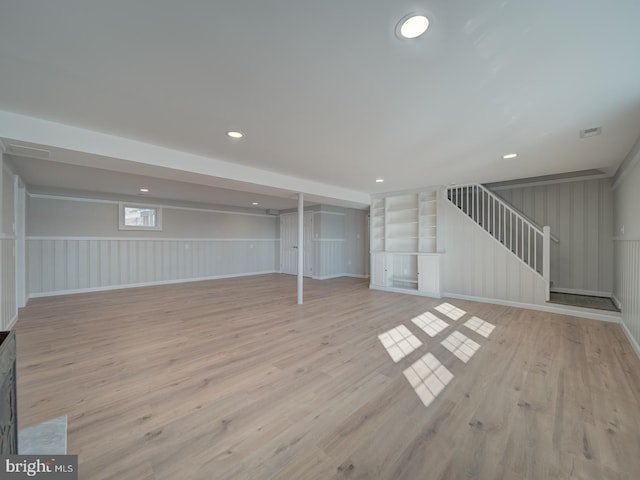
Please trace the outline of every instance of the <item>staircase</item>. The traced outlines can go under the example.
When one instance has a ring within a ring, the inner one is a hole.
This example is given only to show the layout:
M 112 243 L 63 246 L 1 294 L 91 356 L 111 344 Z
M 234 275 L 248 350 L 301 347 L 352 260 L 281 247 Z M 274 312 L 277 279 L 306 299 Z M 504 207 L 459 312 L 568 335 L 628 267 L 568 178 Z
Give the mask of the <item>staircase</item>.
M 550 271 L 550 244 L 552 237 L 548 226 L 540 227 L 517 211 L 500 198 L 478 183 L 468 185 L 459 185 L 447 187 L 446 194 L 447 200 L 460 210 L 530 268 L 540 275 L 547 284 L 547 301 L 549 301 Z

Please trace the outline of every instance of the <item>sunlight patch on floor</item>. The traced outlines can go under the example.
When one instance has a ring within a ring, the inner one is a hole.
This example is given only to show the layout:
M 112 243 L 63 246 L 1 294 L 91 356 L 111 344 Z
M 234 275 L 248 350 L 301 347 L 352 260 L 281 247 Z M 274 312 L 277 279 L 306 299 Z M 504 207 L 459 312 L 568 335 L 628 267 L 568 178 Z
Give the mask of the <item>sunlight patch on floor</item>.
M 409 354 L 422 345 L 422 342 L 409 331 L 404 325 L 400 325 L 382 334 L 378 335 L 378 338 L 389 354 L 394 362 L 397 362 Z
M 429 406 L 432 402 L 442 391 L 445 387 L 455 376 L 447 369 L 440 362 L 433 354 L 428 353 L 402 372 L 405 376 L 425 406 Z
M 433 337 L 449 326 L 450 325 L 437 317 L 433 314 L 429 312 L 426 312 L 412 319 L 412 322 L 430 336 Z
M 480 345 L 463 334 L 459 331 L 455 331 L 444 340 L 441 343 L 444 347 L 465 363 L 473 356 L 480 347 Z
M 488 338 L 496 326 L 477 317 L 473 316 L 473 317 L 463 324 L 473 331 L 486 338 Z
M 405 377 L 424 405 L 429 407 L 450 382 L 454 379 L 454 374 L 445 367 L 433 353 L 429 352 L 402 371 Z M 456 321 L 467 315 L 467 312 L 449 303 L 443 303 L 434 308 L 438 313 L 428 311 L 410 319 L 412 323 L 431 338 L 435 338 L 434 343 L 438 341 L 446 335 L 445 330 L 452 325 L 438 316 L 445 315 L 452 320 Z M 403 323 L 381 334 L 377 337 L 387 351 L 392 360 L 396 363 L 423 346 L 423 342 L 410 331 Z M 440 342 L 453 355 L 466 364 L 482 346 L 457 329 Z M 496 326 L 476 316 L 469 314 L 470 318 L 462 323 L 465 327 L 485 338 L 489 338 Z M 431 340 L 425 340 L 425 347 L 430 347 Z M 443 351 L 439 351 L 443 356 L 448 355 Z M 463 368 L 460 364 L 455 368 Z
M 443 303 L 438 306 L 434 309 L 450 318 L 455 321 L 465 315 L 465 311 L 448 303 Z

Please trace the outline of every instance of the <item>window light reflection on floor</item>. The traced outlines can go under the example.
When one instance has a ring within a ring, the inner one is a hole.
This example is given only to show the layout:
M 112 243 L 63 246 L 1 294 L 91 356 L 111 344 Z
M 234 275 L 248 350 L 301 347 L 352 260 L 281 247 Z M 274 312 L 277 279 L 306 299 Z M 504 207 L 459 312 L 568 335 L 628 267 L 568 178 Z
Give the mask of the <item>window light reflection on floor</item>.
M 463 316 L 464 316 L 466 312 L 448 303 L 443 303 L 438 306 L 434 308 L 445 315 L 453 320 L 457 320 Z
M 422 342 L 409 331 L 404 325 L 400 325 L 378 336 L 380 341 L 386 349 L 394 362 L 397 362 L 409 354 L 422 345 Z
M 459 331 L 455 331 L 440 343 L 458 358 L 465 363 L 473 356 L 480 347 L 480 345 L 467 337 Z
M 426 312 L 412 319 L 412 322 L 430 336 L 433 337 L 449 326 L 450 325 L 437 317 L 433 314 L 429 312 Z
M 488 338 L 496 326 L 479 318 L 474 316 L 463 324 L 468 328 L 482 336 Z
M 442 365 L 434 355 L 428 353 L 402 372 L 405 376 L 425 406 L 428 407 L 446 386 L 454 377 L 452 373 Z

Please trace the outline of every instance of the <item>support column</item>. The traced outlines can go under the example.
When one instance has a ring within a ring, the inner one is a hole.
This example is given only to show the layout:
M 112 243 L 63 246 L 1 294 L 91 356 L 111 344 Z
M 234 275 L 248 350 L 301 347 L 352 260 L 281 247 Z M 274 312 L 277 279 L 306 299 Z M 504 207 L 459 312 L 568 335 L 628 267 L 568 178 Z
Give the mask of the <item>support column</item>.
M 297 283 L 297 304 L 303 304 L 303 283 L 304 261 L 304 251 L 303 253 L 304 245 L 304 198 L 303 193 L 299 193 L 298 196 L 298 256 Z

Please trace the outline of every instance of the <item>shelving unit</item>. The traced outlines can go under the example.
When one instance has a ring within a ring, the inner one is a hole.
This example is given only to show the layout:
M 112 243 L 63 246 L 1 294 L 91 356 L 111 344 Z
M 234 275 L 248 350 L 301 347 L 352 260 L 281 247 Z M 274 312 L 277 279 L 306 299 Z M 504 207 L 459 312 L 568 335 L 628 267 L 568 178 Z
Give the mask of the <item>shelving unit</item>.
M 378 199 L 372 199 L 370 221 L 371 232 L 370 237 L 371 247 L 371 251 L 385 251 L 385 198 L 380 198 Z
M 389 279 L 389 286 L 402 289 L 418 290 L 418 281 L 417 256 L 414 254 L 391 254 L 391 260 L 390 264 L 391 270 L 391 276 Z
M 387 197 L 385 214 L 387 235 L 386 236 L 386 251 L 399 252 L 416 252 L 418 249 L 418 198 L 416 194 Z
M 423 252 L 432 253 L 437 251 L 437 191 L 430 192 L 421 192 L 419 195 L 419 206 L 420 210 L 419 217 L 419 252 Z
M 383 197 L 372 198 L 370 219 L 371 231 L 371 288 L 440 297 L 440 256 L 437 252 L 437 231 L 438 189 Z

